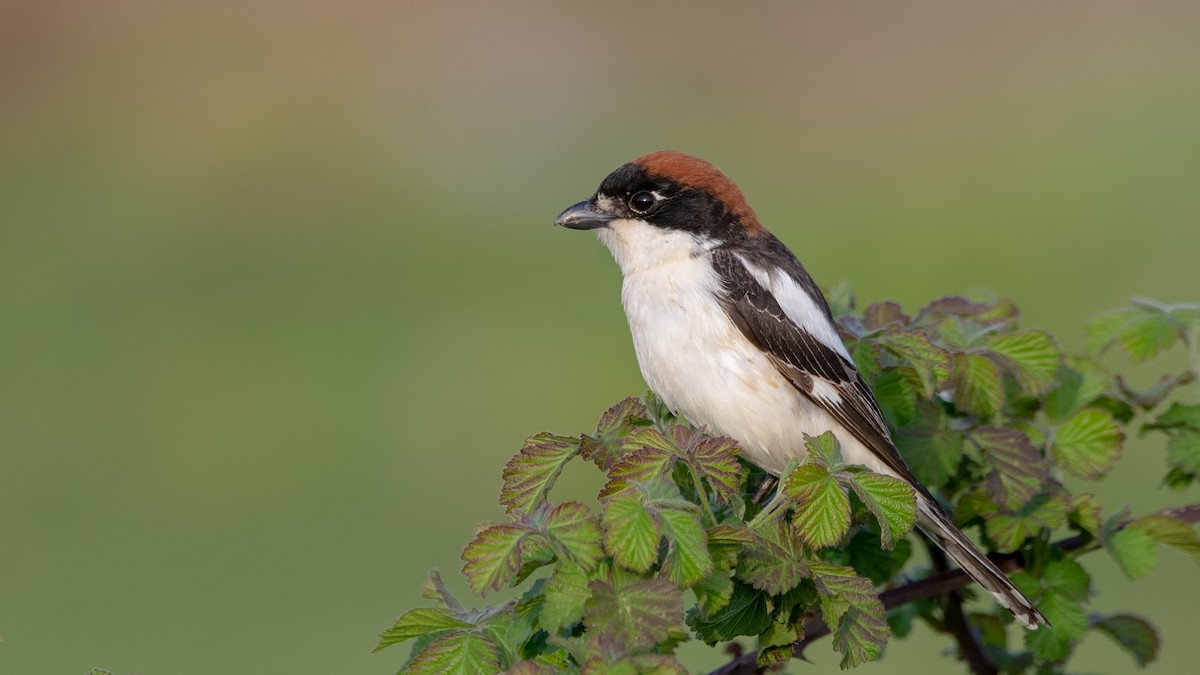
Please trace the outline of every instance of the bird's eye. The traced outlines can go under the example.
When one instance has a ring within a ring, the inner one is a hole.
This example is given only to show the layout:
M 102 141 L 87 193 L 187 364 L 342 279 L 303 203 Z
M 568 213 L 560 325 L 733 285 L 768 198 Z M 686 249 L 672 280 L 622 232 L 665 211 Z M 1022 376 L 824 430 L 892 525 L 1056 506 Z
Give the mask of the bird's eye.
M 643 191 L 632 196 L 629 201 L 629 207 L 634 211 L 638 213 L 646 213 L 653 207 L 657 199 L 652 193 Z

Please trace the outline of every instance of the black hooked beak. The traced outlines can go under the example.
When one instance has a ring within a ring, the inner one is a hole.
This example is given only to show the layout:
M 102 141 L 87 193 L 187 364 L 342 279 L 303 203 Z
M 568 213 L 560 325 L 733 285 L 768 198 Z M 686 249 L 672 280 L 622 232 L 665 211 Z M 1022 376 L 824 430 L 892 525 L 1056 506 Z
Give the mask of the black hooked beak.
M 588 230 L 606 226 L 617 217 L 599 210 L 593 200 L 585 200 L 567 208 L 555 219 L 555 224 L 576 230 Z

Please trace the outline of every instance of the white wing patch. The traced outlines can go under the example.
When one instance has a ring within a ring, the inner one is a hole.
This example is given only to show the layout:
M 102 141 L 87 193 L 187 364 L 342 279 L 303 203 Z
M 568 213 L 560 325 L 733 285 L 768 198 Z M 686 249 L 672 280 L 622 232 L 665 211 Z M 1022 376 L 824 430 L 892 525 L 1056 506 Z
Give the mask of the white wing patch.
M 777 269 L 765 270 L 755 265 L 740 254 L 734 254 L 756 280 L 771 293 L 789 319 L 819 341 L 851 362 L 850 356 L 835 328 L 811 296 L 794 281 L 787 273 Z

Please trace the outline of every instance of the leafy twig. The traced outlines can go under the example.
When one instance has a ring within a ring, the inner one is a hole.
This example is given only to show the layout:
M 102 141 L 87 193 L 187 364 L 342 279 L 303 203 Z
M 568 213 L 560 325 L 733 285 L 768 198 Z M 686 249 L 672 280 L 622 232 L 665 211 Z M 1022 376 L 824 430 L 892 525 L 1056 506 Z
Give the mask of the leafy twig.
M 880 593 L 880 599 L 887 610 L 922 600 L 940 596 L 962 588 L 973 581 L 962 570 L 954 569 L 937 573 L 928 577 Z M 763 673 L 767 669 L 757 666 L 758 651 L 751 651 L 740 654 L 723 666 L 713 671 L 710 675 L 745 675 Z M 793 645 L 793 656 L 803 660 L 803 653 L 809 644 L 830 634 L 830 629 L 816 613 L 805 617 L 803 638 Z M 1193 524 L 1200 522 L 1200 503 L 1164 510 L 1160 514 Z M 1001 570 L 1007 573 L 1023 570 L 1024 564 L 1020 553 L 994 554 L 988 556 Z M 1080 535 L 1058 541 L 1051 546 L 1063 552 L 1074 552 L 1094 543 L 1093 537 Z

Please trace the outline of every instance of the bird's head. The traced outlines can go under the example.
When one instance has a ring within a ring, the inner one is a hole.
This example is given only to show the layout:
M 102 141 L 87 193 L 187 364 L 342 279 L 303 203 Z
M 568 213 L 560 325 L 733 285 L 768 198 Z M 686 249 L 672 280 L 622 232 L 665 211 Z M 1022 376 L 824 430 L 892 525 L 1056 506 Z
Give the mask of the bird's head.
M 626 273 L 634 263 L 649 263 L 678 254 L 693 254 L 696 247 L 733 243 L 761 234 L 764 230 L 738 186 L 716 167 L 706 161 L 677 151 L 663 150 L 645 155 L 623 165 L 608 175 L 592 197 L 564 210 L 554 223 L 578 230 L 596 230 Z

